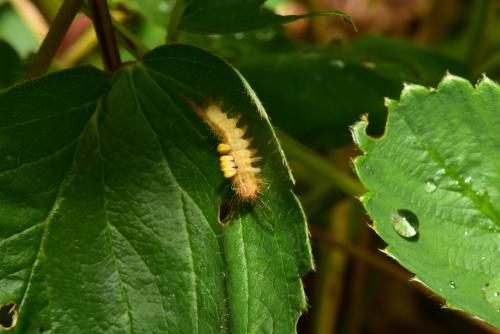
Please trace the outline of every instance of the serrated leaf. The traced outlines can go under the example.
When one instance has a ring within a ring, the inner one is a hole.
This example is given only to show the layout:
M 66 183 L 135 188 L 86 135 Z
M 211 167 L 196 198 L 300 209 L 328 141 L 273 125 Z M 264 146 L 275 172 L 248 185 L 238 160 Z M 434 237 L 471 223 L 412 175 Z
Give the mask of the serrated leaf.
M 0 96 L 0 303 L 13 301 L 18 305 L 19 319 L 13 333 L 55 332 L 70 333 L 203 333 L 292 332 L 305 303 L 300 279 L 311 267 L 310 249 L 302 210 L 290 189 L 290 176 L 274 134 L 259 102 L 242 77 L 228 64 L 208 53 L 192 47 L 176 45 L 153 50 L 141 62 L 125 67 L 109 78 L 97 69 L 83 68 L 62 71 L 4 91 Z M 223 101 L 229 113 L 241 113 L 262 159 L 259 163 L 266 185 L 257 203 L 234 206 L 231 224 L 223 226 L 218 221 L 218 208 L 222 201 L 232 198 L 233 193 L 218 167 L 217 141 L 203 122 L 191 109 L 186 99 L 196 101 Z
M 331 15 L 339 16 L 354 26 L 351 18 L 346 14 L 340 11 L 320 12 L 314 12 L 301 15 L 278 15 L 270 11 L 264 7 L 265 0 L 224 0 L 214 1 L 192 0 L 186 0 L 186 7 L 180 23 L 180 28 L 186 31 L 207 34 L 217 34 L 237 32 L 253 30 L 273 25 L 289 23 L 300 19 L 318 16 Z
M 384 136 L 379 139 L 368 137 L 365 132 L 367 121 L 363 120 L 353 127 L 354 139 L 365 154 L 355 160 L 356 171 L 369 192 L 363 198 L 363 202 L 374 223 L 375 230 L 388 243 L 387 252 L 417 276 L 415 277 L 447 300 L 447 306 L 464 310 L 496 327 L 500 327 L 500 309 L 496 300 L 500 270 L 500 140 L 498 129 L 500 124 L 500 86 L 485 77 L 475 88 L 468 81 L 448 74 L 441 82 L 436 90 L 410 84 L 404 89 L 399 101 L 388 101 L 389 115 Z M 413 227 L 417 234 L 409 233 Z

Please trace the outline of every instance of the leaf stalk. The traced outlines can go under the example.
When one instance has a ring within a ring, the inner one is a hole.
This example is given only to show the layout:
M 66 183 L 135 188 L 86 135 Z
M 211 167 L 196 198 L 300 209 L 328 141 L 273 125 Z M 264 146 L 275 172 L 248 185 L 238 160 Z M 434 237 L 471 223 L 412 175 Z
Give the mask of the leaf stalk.
M 90 10 L 92 14 L 92 18 L 98 41 L 101 48 L 103 63 L 106 70 L 111 71 L 118 69 L 121 65 L 121 61 L 115 37 L 115 30 L 113 26 L 107 2 L 106 0 L 90 0 Z
M 278 136 L 285 152 L 287 156 L 296 160 L 322 177 L 326 181 L 349 195 L 358 196 L 362 195 L 365 191 L 362 185 L 353 177 L 342 171 L 333 165 L 326 159 L 322 157 L 314 151 L 302 144 L 281 132 L 278 132 Z
M 175 43 L 178 39 L 179 35 L 179 26 L 183 16 L 185 9 L 185 0 L 177 0 L 174 7 L 168 26 L 166 40 L 167 44 Z
M 27 76 L 30 79 L 40 76 L 46 73 L 56 54 L 62 41 L 72 22 L 82 5 L 83 0 L 65 0 L 58 11 L 54 20 L 33 61 L 33 62 Z

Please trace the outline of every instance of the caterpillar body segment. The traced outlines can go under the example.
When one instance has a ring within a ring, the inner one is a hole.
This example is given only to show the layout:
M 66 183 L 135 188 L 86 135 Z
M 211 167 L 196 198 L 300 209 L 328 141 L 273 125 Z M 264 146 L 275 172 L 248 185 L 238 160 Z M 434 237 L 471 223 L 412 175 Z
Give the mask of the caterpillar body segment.
M 210 127 L 217 135 L 222 142 L 217 146 L 217 151 L 221 154 L 220 159 L 220 169 L 222 170 L 224 177 L 232 180 L 233 189 L 241 200 L 253 201 L 257 199 L 262 187 L 261 169 L 256 166 L 256 162 L 260 160 L 257 150 L 250 148 L 253 138 L 246 138 L 247 130 L 247 126 L 239 127 L 238 123 L 241 118 L 241 114 L 231 117 L 221 109 L 220 105 L 211 104 L 204 110 L 193 105 L 195 111 Z

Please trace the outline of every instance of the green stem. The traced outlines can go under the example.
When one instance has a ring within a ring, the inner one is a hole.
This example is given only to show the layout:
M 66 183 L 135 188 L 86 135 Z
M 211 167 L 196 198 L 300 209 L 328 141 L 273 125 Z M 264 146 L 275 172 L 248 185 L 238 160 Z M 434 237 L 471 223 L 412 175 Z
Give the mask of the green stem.
M 177 0 L 176 2 L 168 25 L 167 32 L 166 42 L 169 44 L 174 43 L 178 40 L 179 34 L 179 27 L 185 8 L 185 0 Z
M 146 46 L 131 33 L 125 26 L 113 19 L 112 20 L 113 24 L 116 30 L 117 36 L 121 44 L 132 54 L 133 54 L 136 59 L 142 58 L 149 50 Z
M 116 33 L 117 38 L 119 43 L 129 51 L 136 59 L 140 59 L 145 54 L 150 51 L 147 46 L 146 46 L 132 33 L 119 21 L 111 17 L 111 21 Z M 82 8 L 82 12 L 86 15 L 91 18 L 92 16 L 91 12 L 88 6 L 84 4 Z
M 410 274 L 405 270 L 391 263 L 387 260 L 373 253 L 373 251 L 367 250 L 355 244 L 350 243 L 350 242 L 333 237 L 329 231 L 311 224 L 309 224 L 309 230 L 313 239 L 323 242 L 331 247 L 333 247 L 341 250 L 352 256 L 358 260 L 365 262 L 371 266 L 400 280 L 409 283 L 410 281 Z
M 90 0 L 90 10 L 92 14 L 92 18 L 97 37 L 101 50 L 105 69 L 109 71 L 113 71 L 122 66 L 114 33 L 115 31 L 111 21 L 111 18 L 106 0 Z
M 28 74 L 29 79 L 42 75 L 46 73 L 62 41 L 74 18 L 78 12 L 84 0 L 65 0 L 58 12 L 39 50 L 34 59 Z
M 364 188 L 356 179 L 332 165 L 328 160 L 322 157 L 314 151 L 302 144 L 281 132 L 278 132 L 278 136 L 285 152 L 288 157 L 296 160 L 314 172 L 321 176 L 324 181 L 329 183 L 346 193 L 355 196 L 359 196 L 365 192 Z
M 485 28 L 487 19 L 486 18 L 490 4 L 491 0 L 478 0 L 475 5 L 472 16 L 471 21 L 468 28 L 467 49 L 466 47 L 465 57 L 466 63 L 472 65 L 476 57 L 481 46 Z

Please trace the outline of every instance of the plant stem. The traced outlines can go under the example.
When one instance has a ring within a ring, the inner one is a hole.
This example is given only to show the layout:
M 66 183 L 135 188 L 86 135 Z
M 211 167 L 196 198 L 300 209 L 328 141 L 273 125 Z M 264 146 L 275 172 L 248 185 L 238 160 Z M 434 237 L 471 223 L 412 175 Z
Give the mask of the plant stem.
M 120 41 L 126 49 L 138 59 L 139 59 L 150 50 L 139 40 L 124 26 L 119 22 L 114 19 L 112 19 L 113 24 L 116 30 L 117 36 Z
M 330 246 L 341 250 L 352 256 L 358 260 L 362 261 L 379 270 L 403 282 L 409 282 L 411 277 L 410 273 L 378 255 L 376 255 L 372 252 L 349 242 L 335 238 L 326 230 L 311 224 L 309 224 L 309 231 L 311 232 L 312 238 L 322 242 Z
M 168 26 L 167 31 L 166 42 L 169 44 L 174 43 L 178 40 L 179 34 L 179 25 L 183 16 L 185 8 L 185 4 L 184 0 L 177 0 L 174 7 Z
M 474 6 L 471 21 L 468 28 L 467 45 L 465 56 L 466 64 L 472 65 L 482 45 L 484 30 L 486 25 L 488 10 L 490 4 L 490 0 L 478 0 Z
M 279 139 L 288 157 L 296 160 L 316 173 L 321 176 L 324 181 L 329 183 L 346 193 L 354 196 L 358 196 L 364 193 L 364 189 L 360 183 L 348 174 L 338 169 L 327 160 L 316 153 L 316 152 L 288 136 L 281 132 L 277 132 Z
M 116 33 L 117 38 L 119 43 L 124 47 L 133 55 L 139 60 L 145 54 L 149 51 L 148 47 L 146 46 L 133 34 L 123 25 L 123 21 L 127 20 L 127 17 L 123 17 L 115 15 L 111 17 L 111 21 Z M 82 12 L 86 15 L 91 18 L 92 16 L 91 12 L 88 6 L 84 4 L 82 8 Z
M 38 52 L 35 57 L 28 74 L 29 79 L 42 75 L 46 73 L 62 41 L 74 18 L 83 3 L 83 0 L 65 0 L 58 12 Z
M 115 31 L 111 21 L 111 18 L 106 0 L 90 0 L 90 10 L 92 14 L 92 18 L 98 41 L 101 48 L 104 68 L 109 71 L 113 71 L 122 66 L 114 33 Z

